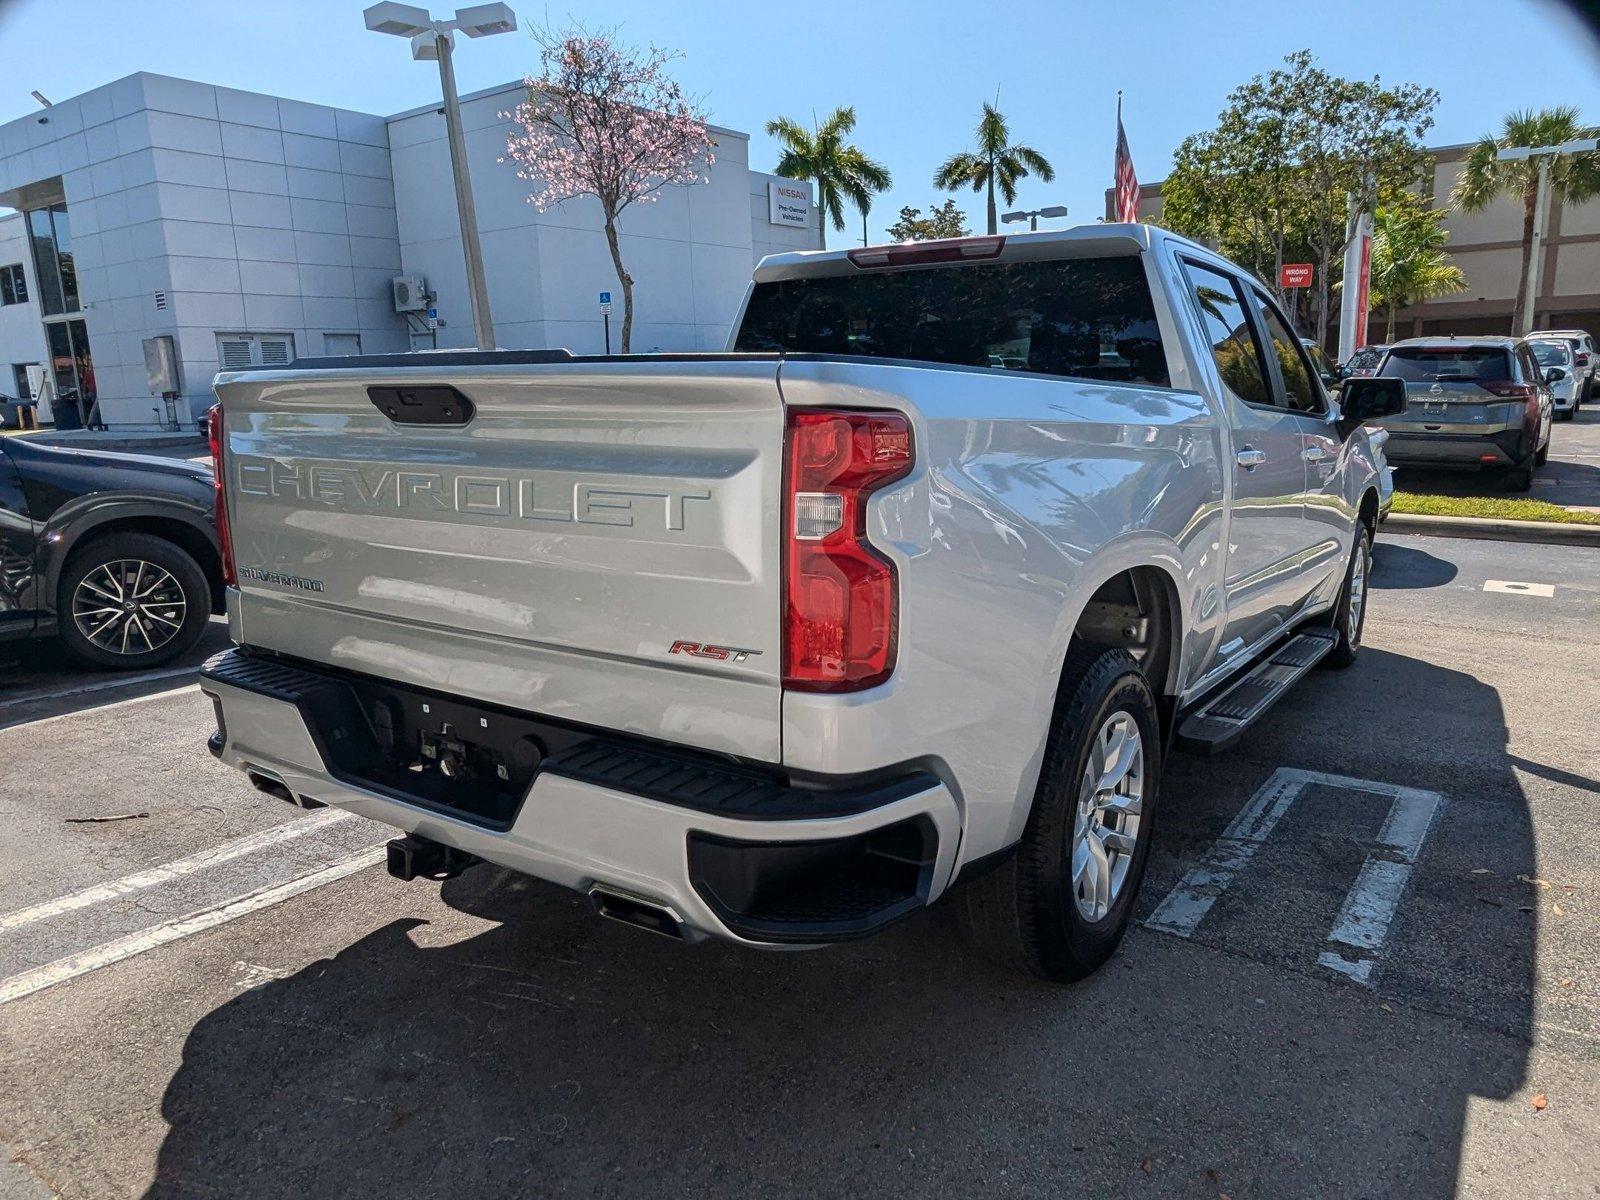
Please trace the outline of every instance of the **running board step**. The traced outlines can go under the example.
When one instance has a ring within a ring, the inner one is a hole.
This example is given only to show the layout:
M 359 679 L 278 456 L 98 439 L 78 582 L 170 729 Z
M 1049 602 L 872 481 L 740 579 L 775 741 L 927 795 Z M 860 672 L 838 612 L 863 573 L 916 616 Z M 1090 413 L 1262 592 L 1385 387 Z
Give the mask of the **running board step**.
M 1287 693 L 1290 687 L 1335 647 L 1338 638 L 1333 630 L 1313 630 L 1301 633 L 1287 641 L 1270 656 L 1182 721 L 1177 734 L 1177 748 L 1198 754 L 1214 755 L 1231 748 L 1256 721 Z

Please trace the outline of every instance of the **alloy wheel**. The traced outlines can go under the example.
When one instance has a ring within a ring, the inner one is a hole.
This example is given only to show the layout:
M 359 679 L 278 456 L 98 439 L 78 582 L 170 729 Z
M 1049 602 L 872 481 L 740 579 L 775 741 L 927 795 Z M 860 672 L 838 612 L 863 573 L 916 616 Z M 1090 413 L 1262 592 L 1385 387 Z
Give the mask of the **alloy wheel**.
M 1108 716 L 1095 737 L 1081 783 L 1074 824 L 1071 871 L 1072 890 L 1079 913 L 1088 922 L 1103 920 L 1122 892 L 1138 841 L 1144 786 L 1144 752 L 1140 728 L 1132 715 L 1120 710 Z
M 1357 551 L 1352 564 L 1346 629 L 1347 639 L 1352 646 L 1357 645 L 1361 630 L 1367 580 L 1368 558 L 1364 535 L 1357 533 L 1363 544 Z
M 100 564 L 80 579 L 72 598 L 72 619 L 85 639 L 104 650 L 117 655 L 140 655 L 160 649 L 178 635 L 184 624 L 188 605 L 181 586 L 173 575 L 160 565 L 139 559 L 119 559 Z

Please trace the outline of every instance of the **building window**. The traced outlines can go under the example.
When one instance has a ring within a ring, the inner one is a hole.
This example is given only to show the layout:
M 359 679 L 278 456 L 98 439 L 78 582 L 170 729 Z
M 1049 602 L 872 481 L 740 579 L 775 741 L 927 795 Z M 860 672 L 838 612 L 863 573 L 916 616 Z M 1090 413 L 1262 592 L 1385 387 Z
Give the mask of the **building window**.
M 253 333 L 219 333 L 217 337 L 221 370 L 237 370 L 255 366 L 286 366 L 295 358 L 293 336 L 286 333 L 261 334 Z
M 71 244 L 70 225 L 65 204 L 58 204 L 33 210 L 26 213 L 42 312 L 45 317 L 77 313 L 81 308 Z
M 21 263 L 0 266 L 0 305 L 24 304 L 28 302 L 27 284 L 24 269 Z

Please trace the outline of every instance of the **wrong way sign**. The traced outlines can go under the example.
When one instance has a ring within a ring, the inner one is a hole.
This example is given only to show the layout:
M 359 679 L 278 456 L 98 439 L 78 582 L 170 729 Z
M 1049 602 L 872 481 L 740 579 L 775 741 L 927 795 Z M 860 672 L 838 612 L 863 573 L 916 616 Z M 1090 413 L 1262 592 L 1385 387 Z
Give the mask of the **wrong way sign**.
M 1284 288 L 1302 288 L 1311 286 L 1313 275 L 1313 264 L 1307 263 L 1283 264 L 1280 269 L 1280 286 Z

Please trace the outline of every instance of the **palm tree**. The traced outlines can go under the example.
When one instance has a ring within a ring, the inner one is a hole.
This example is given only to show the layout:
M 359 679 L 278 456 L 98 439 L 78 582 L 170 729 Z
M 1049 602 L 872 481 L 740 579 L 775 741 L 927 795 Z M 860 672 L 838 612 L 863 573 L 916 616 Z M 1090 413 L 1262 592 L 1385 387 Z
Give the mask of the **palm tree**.
M 1026 146 L 1011 144 L 1007 121 L 994 105 L 984 102 L 982 118 L 977 128 L 977 147 L 975 151 L 964 151 L 951 156 L 934 176 L 934 185 L 950 192 L 969 185 L 974 192 L 987 190 L 987 227 L 989 235 L 997 233 L 996 185 L 1008 205 L 1015 202 L 1018 181 L 1032 174 L 1048 184 L 1055 178 L 1054 168 L 1040 153 Z
M 1555 145 L 1595 134 L 1595 130 L 1582 126 L 1577 109 L 1568 105 L 1549 109 L 1515 111 L 1504 118 L 1499 136 L 1487 135 L 1472 148 L 1451 198 L 1466 211 L 1479 211 L 1501 195 L 1521 196 L 1523 208 L 1522 263 L 1512 332 L 1522 330 L 1524 314 L 1531 316 L 1537 297 L 1526 296 L 1528 268 L 1532 257 L 1538 175 L 1534 160 L 1497 161 L 1496 154 L 1500 148 Z M 1550 165 L 1549 178 L 1551 195 L 1557 202 L 1579 204 L 1600 192 L 1600 152 L 1556 156 Z
M 1466 278 L 1444 250 L 1449 235 L 1441 225 L 1446 213 L 1415 203 L 1403 202 L 1378 208 L 1374 216 L 1370 274 L 1370 285 L 1373 304 L 1387 310 L 1386 343 L 1395 341 L 1397 309 L 1440 295 L 1465 291 Z
M 778 139 L 784 150 L 775 171 L 785 177 L 815 182 L 823 242 L 826 246 L 826 225 L 830 219 L 837 232 L 845 229 L 844 200 L 849 201 L 865 218 L 871 206 L 871 196 L 891 187 L 890 171 L 845 139 L 854 129 L 856 118 L 853 107 L 839 107 L 818 127 L 811 131 L 792 119 L 780 117 L 766 123 L 766 133 Z

